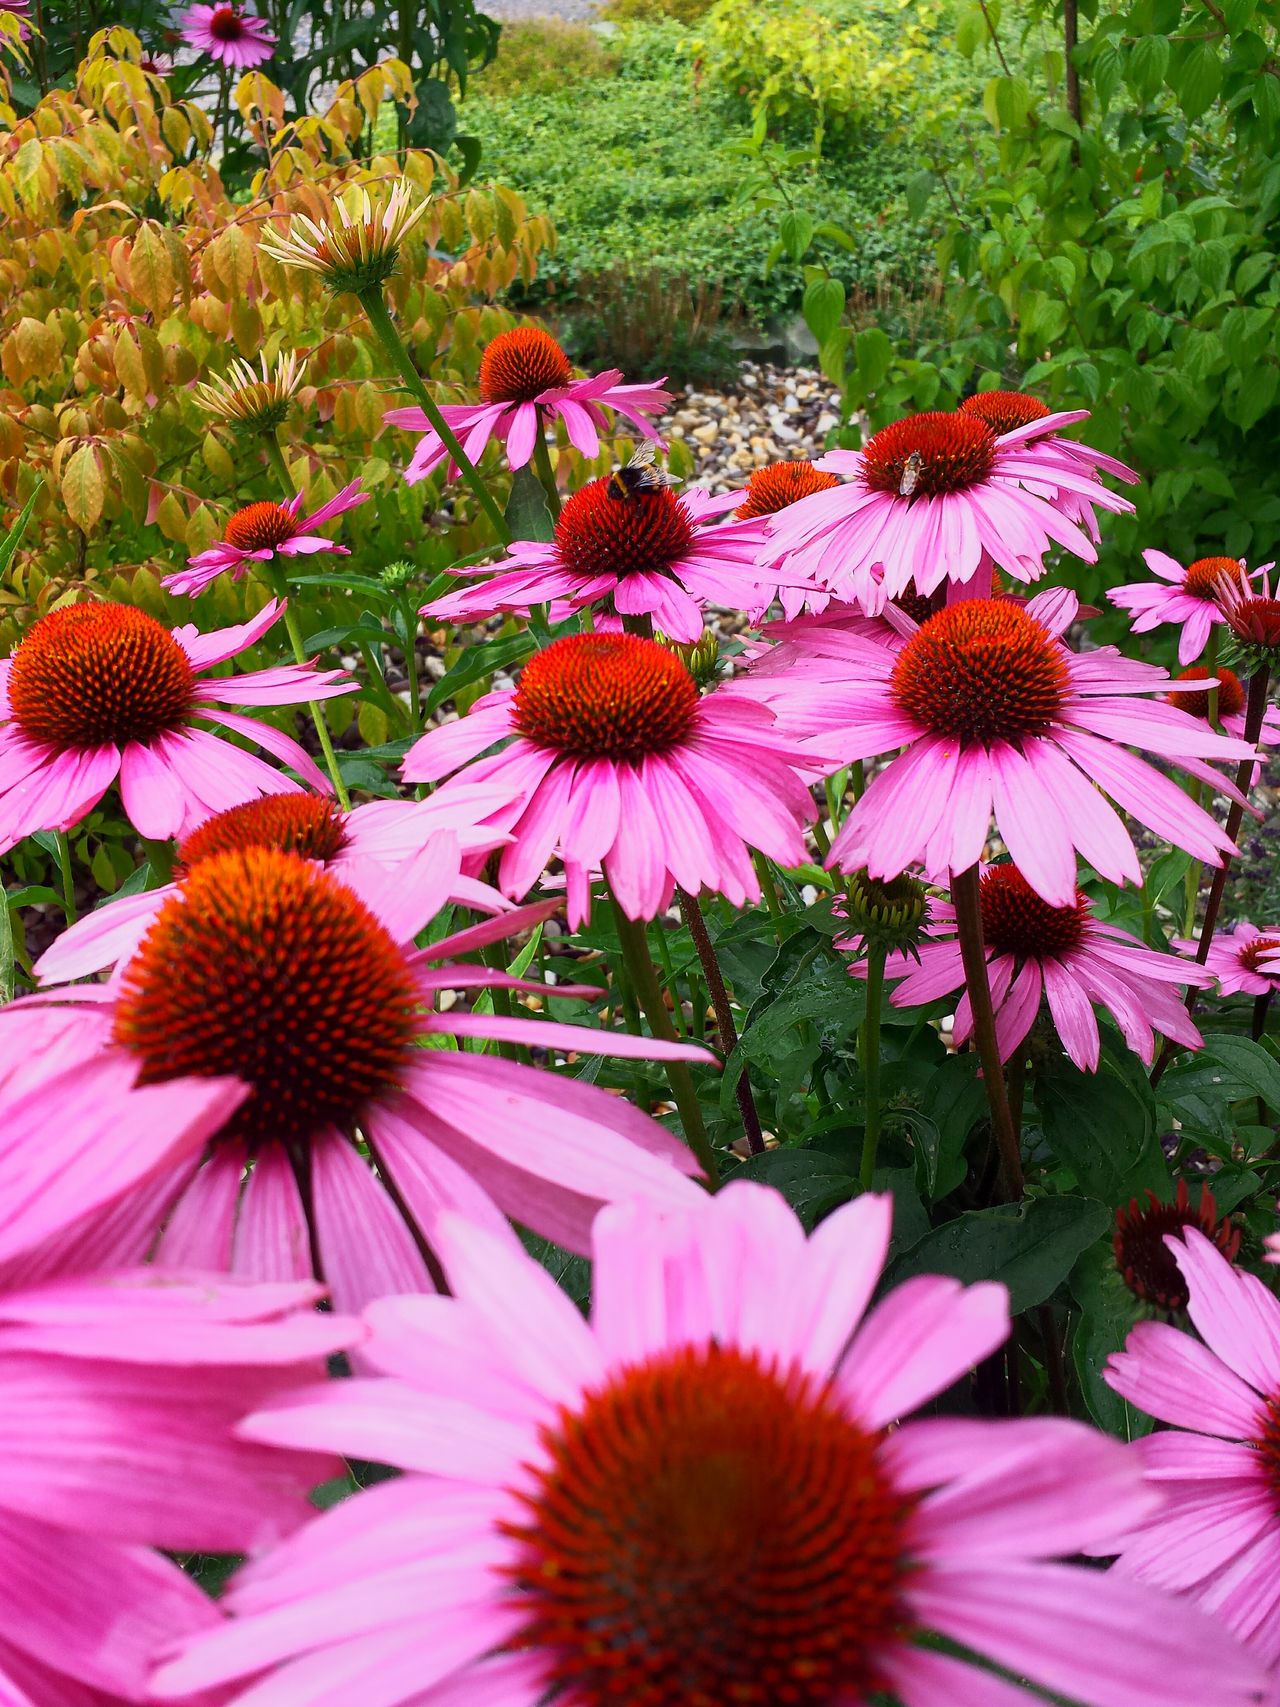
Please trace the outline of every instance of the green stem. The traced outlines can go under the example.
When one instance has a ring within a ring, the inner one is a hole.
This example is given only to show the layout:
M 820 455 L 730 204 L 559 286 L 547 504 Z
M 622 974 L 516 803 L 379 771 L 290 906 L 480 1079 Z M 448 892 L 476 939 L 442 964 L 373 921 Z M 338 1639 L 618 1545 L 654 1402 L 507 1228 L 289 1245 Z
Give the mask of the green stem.
M 539 429 L 535 440 L 534 457 L 537 473 L 546 494 L 552 518 L 557 518 L 561 510 L 561 500 L 550 457 L 549 449 L 539 421 Z
M 658 959 L 661 964 L 663 986 L 671 994 L 673 1005 L 671 1011 L 674 1024 L 679 1034 L 683 1037 L 687 1035 L 687 1029 L 684 1023 L 676 976 L 666 932 L 659 921 L 656 925 L 655 936 L 657 947 Z
M 433 429 L 441 439 L 450 457 L 473 492 L 501 542 L 508 545 L 511 536 L 500 508 L 474 465 L 469 459 L 425 385 L 391 317 L 380 289 L 370 289 L 360 293 L 359 299 L 371 325 L 402 376 L 408 389 L 422 407 Z
M 1192 858 L 1184 878 L 1184 937 L 1190 938 L 1194 934 L 1196 909 L 1203 873 L 1201 861 Z M 1202 804 L 1203 787 L 1199 779 L 1191 778 L 1188 784 L 1188 795 L 1197 806 Z
M 282 488 L 289 497 L 296 496 L 296 488 L 289 471 L 278 436 L 278 431 L 274 429 L 264 435 L 264 442 L 269 462 Z
M 495 1014 L 506 1019 L 512 1017 L 513 1012 L 509 990 L 491 985 L 489 991 Z M 501 943 L 486 945 L 481 952 L 481 959 L 491 970 L 506 972 L 505 952 Z M 519 1059 L 516 1046 L 509 1042 L 500 1042 L 497 1046 L 500 1055 L 511 1061 Z
M 677 887 L 676 892 L 686 926 L 689 930 L 705 977 L 715 1013 L 721 1049 L 727 1059 L 737 1050 L 738 1037 L 726 986 L 697 896 Z M 745 1062 L 740 1070 L 734 1089 L 749 1147 L 753 1154 L 761 1154 L 766 1146 Z
M 296 662 L 300 665 L 307 665 L 308 661 L 302 636 L 295 611 L 288 598 L 288 587 L 286 575 L 275 563 L 262 564 L 262 571 L 276 595 L 283 600 L 284 621 Z M 327 768 L 338 800 L 344 810 L 350 810 L 350 797 L 341 775 L 332 741 L 320 703 L 311 699 L 308 704 Z
M 617 935 L 629 981 L 655 1037 L 668 1042 L 679 1042 L 673 1023 L 665 1005 L 650 955 L 644 925 L 629 918 L 614 899 L 613 911 Z M 689 1066 L 684 1061 L 667 1061 L 664 1065 L 674 1100 L 680 1115 L 686 1141 L 698 1160 L 712 1189 L 719 1183 L 719 1170 L 706 1130 Z
M 405 630 L 404 645 L 404 654 L 410 700 L 410 726 L 414 731 L 418 728 L 421 718 L 421 701 L 418 665 L 416 653 L 417 632 L 419 617 L 412 600 L 404 591 L 399 595 L 401 612 Z
M 784 910 L 773 877 L 768 858 L 757 850 L 753 850 L 752 857 L 753 864 L 768 911 L 774 920 L 780 920 L 783 916 Z
M 861 1030 L 859 1049 L 863 1071 L 865 1114 L 860 1176 L 863 1189 L 870 1190 L 873 1180 L 881 1127 L 880 1069 L 880 1035 L 887 949 L 883 943 L 872 943 L 867 948 L 866 1010 Z
M 1219 645 L 1219 629 L 1215 623 L 1210 629 L 1209 638 L 1205 658 L 1205 668 L 1211 677 L 1218 675 Z M 1207 710 L 1208 720 L 1216 732 L 1222 732 L 1219 716 L 1219 688 L 1216 683 L 1207 690 Z
M 66 922 L 68 926 L 75 922 L 77 914 L 74 887 L 74 879 L 69 842 L 66 833 L 60 831 L 55 833 L 58 862 L 61 876 L 62 896 L 62 904 Z
M 1011 1202 L 1022 1198 L 1024 1186 L 1019 1139 L 1010 1108 L 996 1034 L 981 919 L 978 869 L 975 865 L 962 872 L 952 874 L 951 892 L 973 1020 L 973 1033 L 981 1064 L 993 1131 L 1000 1157 L 1005 1195 Z

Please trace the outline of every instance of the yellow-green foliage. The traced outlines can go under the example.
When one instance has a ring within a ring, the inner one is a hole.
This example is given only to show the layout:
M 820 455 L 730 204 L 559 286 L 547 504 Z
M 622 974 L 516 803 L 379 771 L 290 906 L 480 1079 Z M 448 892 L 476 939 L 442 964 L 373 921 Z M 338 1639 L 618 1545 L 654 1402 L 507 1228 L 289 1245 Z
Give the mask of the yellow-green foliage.
M 870 8 L 842 0 L 717 0 L 706 15 L 698 47 L 707 75 L 749 101 L 754 116 L 773 128 L 799 125 L 812 132 L 818 147 L 826 135 L 891 118 L 903 110 L 928 62 L 939 9 L 931 0 L 897 0 L 888 7 Z
M 653 22 L 665 19 L 688 25 L 700 20 L 710 8 L 714 0 L 606 0 L 600 14 L 607 20 L 619 22 Z
M 378 500 L 352 520 L 356 538 L 382 515 L 396 551 L 421 531 L 422 502 L 399 479 L 404 445 L 383 432 L 383 410 L 397 399 L 385 378 L 386 360 L 352 298 L 332 298 L 313 275 L 284 269 L 259 247 L 266 224 L 296 211 L 324 221 L 346 185 L 369 184 L 377 193 L 403 174 L 431 201 L 388 288 L 396 318 L 420 365 L 450 392 L 474 376 L 480 347 L 514 320 L 495 300 L 518 276 L 529 282 L 551 227 L 502 186 L 462 188 L 446 164 L 425 150 L 361 159 L 361 141 L 385 101 L 412 108 L 416 99 L 406 66 L 391 59 L 342 84 L 325 112 L 285 122 L 283 93 L 261 73 L 249 72 L 233 88 L 234 109 L 264 158 L 244 200 L 231 200 L 210 157 L 210 119 L 196 104 L 172 100 L 164 79 L 143 69 L 138 38 L 116 28 L 97 35 L 71 89 L 53 91 L 24 119 L 0 106 L 0 531 L 39 485 L 36 511 L 0 590 L 0 638 L 56 603 L 132 583 L 144 603 L 161 575 L 219 535 L 241 482 L 262 466 L 262 452 L 202 412 L 192 384 L 224 370 L 230 357 L 295 352 L 307 360 L 306 382 L 285 431 L 284 453 L 293 479 L 312 508 L 357 476 Z
M 475 87 L 483 94 L 544 94 L 583 79 L 603 78 L 611 75 L 618 65 L 617 56 L 609 51 L 598 34 L 585 24 L 550 18 L 503 25 L 497 58 L 483 73 Z

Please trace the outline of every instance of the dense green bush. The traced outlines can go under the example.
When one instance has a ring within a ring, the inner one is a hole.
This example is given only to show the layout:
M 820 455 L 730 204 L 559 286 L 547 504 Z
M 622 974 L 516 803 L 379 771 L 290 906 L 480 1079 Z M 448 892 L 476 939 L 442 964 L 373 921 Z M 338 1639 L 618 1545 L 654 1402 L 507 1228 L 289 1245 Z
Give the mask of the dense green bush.
M 610 50 L 599 33 L 585 24 L 552 18 L 539 18 L 503 25 L 499 54 L 483 76 L 484 90 L 487 96 L 542 95 L 584 79 L 609 77 L 617 70 L 618 56 Z
M 607 0 L 601 8 L 601 16 L 611 22 L 655 22 L 667 19 L 686 24 L 695 22 L 706 14 L 715 0 Z
M 546 93 L 491 96 L 479 79 L 466 99 L 462 124 L 483 142 L 485 171 L 513 185 L 553 218 L 559 237 L 557 253 L 540 266 L 538 291 L 572 295 L 577 278 L 623 263 L 638 263 L 697 280 L 717 281 L 760 317 L 797 304 L 803 284 L 791 273 L 768 266 L 773 215 L 742 203 L 744 172 L 739 146 L 749 133 L 733 98 L 698 83 L 688 32 L 671 25 L 629 27 L 616 38 L 620 63 L 615 74 L 586 97 L 581 83 Z M 811 192 L 821 216 L 857 230 L 855 247 L 839 251 L 831 263 L 847 286 L 873 289 L 880 278 L 911 280 L 927 269 L 934 228 L 907 214 L 904 193 L 911 167 L 900 146 L 866 136 L 825 160 Z

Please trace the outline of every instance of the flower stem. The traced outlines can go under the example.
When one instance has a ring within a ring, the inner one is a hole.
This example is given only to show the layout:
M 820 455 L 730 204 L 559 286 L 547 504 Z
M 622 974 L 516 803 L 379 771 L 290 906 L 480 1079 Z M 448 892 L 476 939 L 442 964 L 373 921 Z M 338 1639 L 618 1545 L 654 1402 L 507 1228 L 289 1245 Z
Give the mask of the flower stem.
M 278 436 L 278 429 L 274 429 L 264 434 L 264 442 L 269 463 L 285 493 L 290 497 L 296 496 L 296 488 L 288 468 Z
M 421 717 L 421 701 L 419 675 L 416 648 L 419 616 L 409 595 L 401 591 L 399 602 L 405 631 L 404 646 L 404 655 L 410 700 L 410 729 L 417 730 Z
M 448 424 L 417 370 L 388 310 L 380 289 L 370 289 L 360 293 L 359 299 L 372 327 L 403 378 L 408 389 L 422 407 L 433 429 L 441 439 L 452 461 L 472 490 L 503 545 L 510 543 L 510 532 L 495 499 Z
M 612 903 L 616 931 L 629 981 L 655 1037 L 668 1042 L 679 1041 L 671 1018 L 667 1011 L 649 952 L 644 924 L 629 919 L 615 898 Z M 673 1097 L 680 1115 L 685 1138 L 713 1189 L 719 1182 L 719 1171 L 707 1133 L 688 1064 L 682 1061 L 669 1061 L 664 1064 Z
M 1232 862 L 1232 855 L 1223 852 L 1221 865 L 1216 868 L 1207 900 L 1195 957 L 1198 964 L 1205 964 L 1211 946 Z M 1256 746 L 1265 716 L 1270 673 L 1267 664 L 1261 664 L 1250 678 L 1242 738 L 1246 743 Z M 1256 758 L 1240 760 L 1235 777 L 1236 788 L 1243 797 L 1249 793 Z M 1243 821 L 1244 806 L 1237 800 L 1231 804 L 1225 827 L 1227 841 L 1234 843 Z M 1153 1087 L 1158 1084 L 1177 1047 L 1166 1040 L 1150 1075 L 1150 1082 Z M 1185 1007 L 1189 1016 L 1194 1013 L 1199 993 L 1197 986 L 1191 984 L 1186 992 Z
M 715 951 L 709 935 L 698 898 L 678 887 L 676 891 L 683 917 L 694 943 L 713 1005 L 723 1053 L 728 1057 L 737 1049 L 738 1037 L 727 990 Z M 765 1147 L 761 1125 L 744 1062 L 734 1088 L 749 1147 L 753 1154 L 762 1153 Z
M 976 864 L 961 872 L 952 874 L 951 888 L 968 994 L 972 1010 L 974 1037 L 981 1063 L 994 1136 L 1000 1156 L 1005 1196 L 1014 1202 L 1023 1196 L 1024 1184 L 1018 1135 L 1011 1114 L 996 1034 L 981 921 L 978 868 Z
M 756 849 L 752 851 L 752 861 L 768 912 L 775 923 L 783 917 L 784 911 L 767 857 Z M 775 930 L 775 940 L 781 941 L 781 935 Z
M 275 593 L 283 602 L 284 621 L 296 662 L 304 667 L 308 661 L 296 614 L 288 597 L 287 577 L 275 563 L 262 564 L 263 573 Z M 338 800 L 344 810 L 350 810 L 350 797 L 341 775 L 332 741 L 320 703 L 309 699 L 308 704 L 327 768 Z
M 866 1008 L 860 1034 L 859 1051 L 863 1072 L 864 1094 L 864 1135 L 860 1174 L 863 1190 L 870 1190 L 874 1176 L 881 1125 L 880 1069 L 880 1035 L 887 949 L 884 943 L 871 943 L 867 951 Z
M 57 831 L 55 835 L 62 890 L 62 903 L 66 924 L 69 926 L 75 922 L 77 914 L 75 898 L 74 878 L 68 837 L 64 831 Z
M 554 519 L 560 515 L 562 504 L 550 457 L 549 449 L 540 424 L 534 447 L 534 458 L 538 476 L 546 494 L 551 515 Z
M 491 970 L 504 973 L 507 969 L 504 949 L 502 943 L 492 943 L 481 950 L 481 960 Z M 513 1013 L 509 990 L 495 986 L 489 986 L 489 993 L 495 1015 L 504 1018 L 511 1018 Z M 499 1042 L 496 1047 L 500 1056 L 513 1061 L 520 1058 L 516 1046 L 509 1042 Z

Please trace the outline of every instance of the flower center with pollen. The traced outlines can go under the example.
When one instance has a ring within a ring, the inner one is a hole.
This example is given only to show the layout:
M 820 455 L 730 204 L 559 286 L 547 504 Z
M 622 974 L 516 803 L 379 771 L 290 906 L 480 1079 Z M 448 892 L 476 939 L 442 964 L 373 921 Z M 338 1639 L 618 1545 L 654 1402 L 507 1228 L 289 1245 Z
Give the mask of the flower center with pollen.
M 1013 955 L 1019 959 L 1058 959 L 1080 946 L 1091 914 L 1086 896 L 1078 892 L 1074 905 L 1054 908 L 1037 895 L 1020 871 L 1010 863 L 991 867 L 980 879 L 980 905 L 984 939 L 987 947 L 997 953 Z
M 264 549 L 274 549 L 294 536 L 297 531 L 295 516 L 285 507 L 269 501 L 257 501 L 239 510 L 227 522 L 224 532 L 224 541 L 239 550 L 248 552 Z
M 1236 559 L 1219 556 L 1200 559 L 1189 565 L 1186 571 L 1183 590 L 1188 595 L 1213 603 L 1217 603 L 1219 578 L 1224 576 L 1234 580 L 1239 578 L 1242 564 Z
M 162 623 L 135 608 L 113 604 L 82 604 L 54 611 L 35 622 L 12 655 L 8 686 L 11 714 L 25 735 L 66 750 L 149 741 L 183 726 L 192 704 L 195 676 L 187 656 Z
M 245 33 L 241 19 L 235 7 L 228 5 L 216 6 L 210 17 L 208 26 L 211 35 L 216 39 L 222 41 L 236 41 Z
M 487 346 L 482 357 L 479 378 L 480 393 L 486 404 L 532 402 L 543 392 L 565 386 L 571 381 L 570 360 L 553 336 L 540 328 L 520 327 L 498 335 Z
M 250 1094 L 219 1135 L 259 1145 L 271 1139 L 303 1141 L 330 1127 L 349 1128 L 372 1099 L 394 1087 L 417 1030 L 415 982 L 403 951 L 356 894 L 318 867 L 273 849 L 214 854 L 188 873 L 176 894 L 161 907 L 124 975 L 115 1021 L 115 1041 L 139 1058 L 143 1085 L 185 1077 L 235 1076 L 249 1084 Z
M 971 743 L 1012 742 L 1044 733 L 1065 704 L 1071 681 L 1062 648 L 1046 628 L 1019 605 L 1004 599 L 972 599 L 949 606 L 929 617 L 901 649 L 889 684 L 892 697 L 901 710 L 933 732 Z
M 748 1353 L 714 1347 L 673 1351 L 617 1375 L 544 1434 L 547 1464 L 524 1499 L 528 1519 L 508 1528 L 517 1550 L 510 1572 L 526 1619 L 511 1646 L 537 1650 L 547 1669 L 547 1698 L 580 1707 L 809 1707 L 866 1699 L 883 1685 L 877 1655 L 909 1632 L 903 1593 L 909 1502 L 894 1491 L 878 1460 L 879 1439 L 848 1420 L 827 1388 L 800 1372 L 779 1373 Z
M 1273 969 L 1262 964 L 1266 956 L 1280 954 L 1280 935 L 1264 935 L 1250 940 L 1239 952 L 1240 965 L 1244 970 L 1264 976 L 1280 977 Z
M 557 559 L 565 570 L 583 578 L 605 576 L 621 579 L 634 572 L 661 572 L 689 553 L 694 543 L 694 526 L 685 505 L 669 488 L 641 489 L 618 499 L 607 494 L 608 480 L 602 477 L 585 485 L 566 501 L 555 527 Z
M 517 732 L 535 742 L 580 757 L 634 760 L 669 749 L 684 737 L 697 710 L 698 691 L 686 664 L 656 642 L 633 635 L 589 634 L 563 637 L 529 660 L 522 673 L 513 703 Z
M 819 470 L 809 461 L 783 461 L 754 471 L 748 481 L 745 500 L 734 512 L 736 518 L 745 519 L 776 513 L 813 494 L 836 486 L 839 482 L 834 474 Z
M 1168 1236 L 1180 1236 L 1189 1225 L 1195 1227 L 1216 1245 L 1228 1261 L 1233 1261 L 1239 1249 L 1242 1234 L 1227 1221 L 1218 1222 L 1216 1201 L 1208 1185 L 1202 1185 L 1198 1209 L 1192 1206 L 1185 1178 L 1180 1180 L 1174 1202 L 1163 1202 L 1148 1188 L 1146 1205 L 1133 1198 L 1127 1208 L 1117 1209 L 1113 1243 L 1114 1261 L 1129 1291 L 1141 1302 L 1168 1312 L 1186 1309 L 1190 1297 L 1188 1285 L 1164 1239 Z
M 964 400 L 959 406 L 960 412 L 985 422 L 997 436 L 1002 435 L 1046 417 L 1051 412 L 1044 403 L 1030 395 L 1014 391 L 996 390 L 977 394 Z
M 962 492 L 985 480 L 993 468 L 996 446 L 995 434 L 985 422 L 971 415 L 940 411 L 917 414 L 893 423 L 874 435 L 863 450 L 863 479 L 872 490 L 913 498 Z
M 1218 683 L 1218 696 L 1217 714 L 1219 719 L 1241 715 L 1245 707 L 1246 697 L 1243 685 L 1233 672 L 1220 666 L 1213 673 L 1204 667 L 1196 666 L 1181 672 L 1175 679 L 1180 682 L 1209 680 L 1216 676 Z M 1194 716 L 1207 720 L 1209 716 L 1209 689 L 1171 692 L 1163 696 L 1169 704 Z
M 218 854 L 256 849 L 274 849 L 323 863 L 333 858 L 348 841 L 344 815 L 334 803 L 320 795 L 292 793 L 264 796 L 227 809 L 204 822 L 177 844 L 178 861 L 188 869 Z

